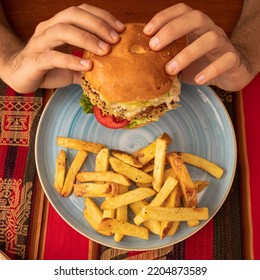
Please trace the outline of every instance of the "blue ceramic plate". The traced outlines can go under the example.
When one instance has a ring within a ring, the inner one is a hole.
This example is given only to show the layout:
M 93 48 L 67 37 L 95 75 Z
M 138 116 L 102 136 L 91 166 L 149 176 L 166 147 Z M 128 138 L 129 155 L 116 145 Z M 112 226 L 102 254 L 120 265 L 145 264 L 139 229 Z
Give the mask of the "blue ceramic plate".
M 234 177 L 237 156 L 236 151 L 236 141 L 232 123 L 224 106 L 215 93 L 208 87 L 199 87 L 182 84 L 181 107 L 166 114 L 157 122 L 141 128 L 130 130 L 122 129 L 114 130 L 103 127 L 97 122 L 92 114 L 85 115 L 79 103 L 82 91 L 80 87 L 75 85 L 57 90 L 45 108 L 38 127 L 36 139 L 36 162 L 38 174 L 42 185 L 47 196 L 52 205 L 65 221 L 76 230 L 92 240 L 110 247 L 133 250 L 144 250 L 160 248 L 182 241 L 201 229 L 209 221 L 201 222 L 199 226 L 190 228 L 184 222 L 175 235 L 161 240 L 158 236 L 151 234 L 148 241 L 131 237 L 126 237 L 119 243 L 114 242 L 113 237 L 106 237 L 94 231 L 89 225 L 83 216 L 84 204 L 84 199 L 76 197 L 72 194 L 69 198 L 61 198 L 53 187 L 55 171 L 55 160 L 61 148 L 56 145 L 56 136 L 62 136 L 76 138 L 101 143 L 110 148 L 122 150 L 131 153 L 148 144 L 164 132 L 168 133 L 174 141 L 169 147 L 169 151 L 184 151 L 196 154 L 214 162 L 224 168 L 225 172 L 221 179 L 216 179 L 205 172 L 193 167 L 187 166 L 194 180 L 209 180 L 211 185 L 199 194 L 199 207 L 209 207 L 210 220 L 216 214 L 228 195 Z M 94 170 L 95 155 L 90 153 L 82 170 Z M 76 152 L 68 149 L 68 163 L 71 163 Z

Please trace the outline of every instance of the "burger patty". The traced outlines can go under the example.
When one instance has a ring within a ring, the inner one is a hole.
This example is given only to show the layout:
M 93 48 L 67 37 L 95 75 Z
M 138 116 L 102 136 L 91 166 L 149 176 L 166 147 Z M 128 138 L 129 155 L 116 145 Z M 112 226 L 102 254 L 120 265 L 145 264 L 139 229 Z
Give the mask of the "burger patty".
M 116 112 L 113 108 L 109 108 L 109 106 L 107 106 L 106 102 L 100 99 L 100 96 L 98 92 L 91 87 L 87 81 L 86 81 L 83 76 L 83 81 L 82 85 L 84 92 L 88 97 L 92 105 L 99 107 L 97 108 L 101 109 L 104 114 L 113 115 L 120 118 L 124 119 L 128 119 L 129 121 L 140 120 L 147 120 L 147 122 L 154 121 L 158 120 L 160 117 L 168 111 L 174 108 L 177 106 L 175 102 L 170 103 L 171 109 L 169 109 L 166 103 L 161 104 L 157 106 L 151 106 L 142 108 L 138 113 L 131 117 L 131 119 L 127 118 L 125 114 L 127 110 L 124 108 L 122 108 L 117 111 Z

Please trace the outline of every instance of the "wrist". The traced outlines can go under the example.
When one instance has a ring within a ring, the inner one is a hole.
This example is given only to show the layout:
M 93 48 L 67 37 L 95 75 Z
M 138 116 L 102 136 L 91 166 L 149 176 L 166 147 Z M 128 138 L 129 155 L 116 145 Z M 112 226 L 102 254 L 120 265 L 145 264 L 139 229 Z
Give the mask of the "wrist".
M 9 69 L 13 67 L 13 62 L 18 53 L 23 49 L 25 44 L 20 40 L 12 33 L 4 27 L 5 26 L 0 25 L 1 40 L 0 47 L 0 66 L 1 64 L 0 73 L 0 79 L 5 80 L 8 75 Z

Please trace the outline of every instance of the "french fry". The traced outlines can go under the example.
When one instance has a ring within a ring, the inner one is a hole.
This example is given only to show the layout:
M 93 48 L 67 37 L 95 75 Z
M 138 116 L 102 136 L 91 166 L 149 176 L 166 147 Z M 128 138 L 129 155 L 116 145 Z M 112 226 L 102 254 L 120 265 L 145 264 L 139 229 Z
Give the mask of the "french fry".
M 144 239 L 148 240 L 149 238 L 149 230 L 144 227 L 137 226 L 128 222 L 120 221 L 119 221 L 115 219 L 108 218 L 104 218 L 99 222 L 98 229 L 100 231 L 109 231 L 112 233 L 118 233 L 124 235 L 141 238 Z
M 116 209 L 107 209 L 103 210 L 103 218 L 114 218 L 115 217 Z M 105 199 L 109 199 L 111 198 L 107 198 Z
M 56 139 L 56 142 L 58 146 L 61 146 L 67 148 L 79 150 L 82 150 L 93 153 L 98 153 L 101 149 L 105 147 L 104 145 L 92 142 L 88 142 L 83 140 L 58 136 Z
M 155 193 L 156 192 L 152 189 L 150 188 L 138 188 L 131 190 L 123 194 L 122 194 L 112 197 L 108 200 L 103 201 L 103 202 L 101 205 L 101 209 L 105 210 L 106 209 L 115 209 L 120 207 L 124 205 L 127 205 L 136 201 L 145 199 L 146 198 L 153 196 Z
M 177 178 L 172 168 L 171 167 L 164 170 L 164 179 L 163 179 L 165 183 L 165 181 L 169 176 L 170 176 L 176 179 L 177 181 Z
M 167 144 L 166 140 L 162 139 L 157 139 L 156 142 L 155 152 L 154 165 L 153 176 L 153 180 L 152 185 L 153 183 L 153 188 L 158 192 L 162 186 L 163 183 L 164 173 L 165 162 L 166 158 Z
M 109 231 L 99 230 L 98 227 L 99 222 L 102 220 L 103 216 L 102 212 L 101 210 L 91 198 L 87 197 L 86 197 L 85 201 L 85 205 L 84 216 L 85 218 L 93 229 L 102 234 L 108 236 L 112 235 L 111 234 Z
M 182 207 L 174 208 L 158 207 L 150 206 L 146 206 L 142 209 L 141 214 L 144 218 L 148 220 L 165 221 L 184 221 L 203 220 L 207 220 L 209 216 L 208 212 L 208 208 L 204 207 L 205 208 L 192 208 Z
M 190 153 L 178 152 L 178 154 L 182 159 L 185 163 L 186 163 L 204 170 L 216 178 L 220 179 L 222 176 L 224 172 L 224 170 L 220 167 L 214 163 L 206 159 Z
M 124 205 L 116 209 L 116 219 L 119 221 L 127 222 L 128 220 L 128 205 Z M 124 235 L 119 233 L 115 233 L 114 237 L 114 241 L 116 242 L 120 242 L 123 239 Z M 121 186 L 120 189 L 120 194 L 126 193 L 128 191 L 128 187 L 124 186 Z
M 137 168 L 141 168 L 142 166 L 142 165 L 137 158 L 134 157 L 134 156 L 122 151 L 116 150 L 111 150 L 111 154 L 116 158 L 124 162 L 125 163 Z
M 98 172 L 103 172 L 108 171 L 109 165 L 109 160 L 108 162 L 109 156 L 109 152 L 108 148 L 103 148 L 97 153 L 95 163 L 95 171 Z
M 197 206 L 197 193 L 193 182 L 185 165 L 180 156 L 178 156 L 176 152 L 171 152 L 171 153 L 167 155 L 167 159 L 170 164 L 181 187 L 183 195 L 184 202 L 184 206 L 187 207 L 191 207 L 193 208 Z
M 122 174 L 118 174 L 114 172 L 110 171 L 106 171 L 108 172 L 81 172 L 77 174 L 76 178 L 78 182 L 92 182 L 92 181 L 96 182 L 100 182 L 100 181 L 117 183 L 122 185 L 129 186 L 131 185 L 130 181 L 123 175 Z
M 138 169 L 127 164 L 116 158 L 112 157 L 110 157 L 109 162 L 113 170 L 118 173 L 123 175 L 131 180 L 135 182 L 142 183 L 151 183 L 153 179 L 150 175 Z
M 153 233 L 158 235 L 160 232 L 160 222 L 156 221 L 149 220 L 145 220 L 143 223 L 143 226 Z M 135 215 L 139 215 L 138 214 L 142 209 L 143 207 L 148 205 L 149 203 L 145 200 L 140 200 L 135 202 L 134 202 L 130 204 L 129 205 L 130 208 Z
M 63 150 L 61 150 L 58 155 L 56 159 L 56 169 L 55 174 L 54 187 L 58 193 L 61 193 L 62 188 L 65 180 L 66 172 L 66 160 L 67 162 L 66 156 L 66 152 Z
M 135 184 L 137 188 L 138 187 L 151 187 L 152 189 L 153 185 L 152 187 L 152 182 L 150 183 L 137 183 Z
M 153 172 L 154 168 L 154 160 L 149 161 L 146 165 L 144 165 L 141 169 L 142 171 L 147 173 L 152 172 Z
M 208 181 L 204 181 L 198 180 L 199 181 L 195 181 L 193 182 L 196 190 L 197 192 L 198 193 L 202 191 L 207 187 L 208 187 L 209 183 Z
M 74 192 L 75 196 L 84 197 L 88 196 L 93 197 L 110 197 L 118 194 L 119 187 L 117 183 L 77 183 L 79 184 L 74 184 Z
M 169 176 L 165 182 L 163 186 L 150 203 L 149 206 L 161 206 L 162 204 L 169 195 L 177 185 L 178 183 L 178 181 L 174 179 L 175 178 Z M 133 219 L 136 225 L 140 225 L 145 220 L 142 216 L 140 211 L 140 213 L 133 218 L 135 219 Z
M 162 139 L 166 140 L 168 146 L 172 141 L 171 137 L 166 133 L 164 133 L 157 138 L 157 139 L 148 145 L 140 149 L 132 154 L 134 156 L 138 159 L 143 166 L 147 164 L 150 160 L 152 160 L 155 156 L 156 140 L 158 139 Z
M 106 148 L 102 148 L 98 153 L 96 157 L 95 166 L 95 172 L 104 172 L 108 171 L 109 167 L 109 158 L 110 154 L 108 149 Z M 103 217 L 114 218 L 115 216 L 115 209 L 104 210 L 103 213 Z M 109 199 L 109 197 L 105 197 L 105 199 Z
M 164 239 L 166 235 L 172 236 L 177 230 L 179 228 L 180 224 L 180 222 L 178 221 L 162 221 L 161 224 L 160 228 L 160 232 L 159 234 L 161 239 Z M 181 203 L 181 192 L 180 187 L 178 184 L 167 198 L 164 204 L 164 207 L 169 208 L 180 207 Z
M 167 156 L 167 158 L 171 166 L 175 173 L 181 187 L 184 201 L 184 206 L 186 207 L 190 207 L 192 208 L 197 207 L 197 192 L 195 188 L 194 184 L 186 167 L 186 166 L 181 158 L 177 153 L 173 152 Z M 192 221 L 190 220 L 186 223 L 191 227 L 196 226 L 200 223 L 197 219 Z
M 76 155 L 70 166 L 66 176 L 65 181 L 63 187 L 61 191 L 61 196 L 66 197 L 70 195 L 72 191 L 74 182 L 77 175 L 84 162 L 87 157 L 88 153 L 86 151 L 80 150 L 79 150 Z

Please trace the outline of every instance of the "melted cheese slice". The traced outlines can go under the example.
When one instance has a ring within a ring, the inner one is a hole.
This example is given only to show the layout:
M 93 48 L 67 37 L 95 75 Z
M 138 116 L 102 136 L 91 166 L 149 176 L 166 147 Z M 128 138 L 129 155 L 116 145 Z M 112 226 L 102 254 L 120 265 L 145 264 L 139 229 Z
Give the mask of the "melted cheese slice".
M 178 77 L 174 79 L 173 84 L 170 90 L 162 96 L 158 98 L 151 99 L 147 101 L 127 102 L 122 102 L 112 103 L 110 104 L 110 108 L 114 110 L 115 114 L 115 115 L 120 114 L 120 111 L 125 110 L 124 115 L 128 118 L 130 118 L 140 112 L 151 106 L 158 106 L 164 103 L 166 103 L 169 109 L 169 110 L 175 108 L 171 106 L 172 101 L 176 103 L 180 101 L 179 94 L 180 96 L 180 83 Z

